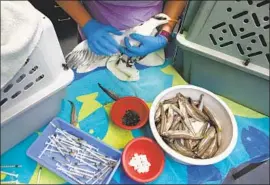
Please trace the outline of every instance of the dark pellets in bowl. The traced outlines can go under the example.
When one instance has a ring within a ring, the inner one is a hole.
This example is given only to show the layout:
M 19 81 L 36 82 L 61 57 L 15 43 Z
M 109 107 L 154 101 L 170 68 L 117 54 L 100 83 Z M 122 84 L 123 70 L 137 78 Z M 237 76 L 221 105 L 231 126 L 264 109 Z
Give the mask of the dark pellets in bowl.
M 127 126 L 135 126 L 140 122 L 140 118 L 137 112 L 136 112 L 132 110 L 127 110 L 125 114 L 122 119 L 123 124 L 125 124 Z

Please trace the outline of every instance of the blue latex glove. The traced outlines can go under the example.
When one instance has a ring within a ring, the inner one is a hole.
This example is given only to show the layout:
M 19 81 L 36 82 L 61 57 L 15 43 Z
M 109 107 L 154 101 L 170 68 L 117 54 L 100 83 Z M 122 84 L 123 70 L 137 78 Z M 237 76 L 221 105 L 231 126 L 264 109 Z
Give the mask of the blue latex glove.
M 130 34 L 130 37 L 135 40 L 140 42 L 140 44 L 138 47 L 134 46 L 131 46 L 129 42 L 129 38 L 125 37 L 127 38 L 124 39 L 126 48 L 121 48 L 120 51 L 130 57 L 143 56 L 145 56 L 160 49 L 165 47 L 168 42 L 166 37 L 162 36 L 163 35 L 151 36 L 144 36 L 139 34 L 133 33 L 135 34 Z
M 94 19 L 89 20 L 82 29 L 82 30 L 87 39 L 89 48 L 95 53 L 98 55 L 110 56 L 118 52 L 119 52 L 119 45 L 113 38 L 111 34 L 111 33 L 117 35 L 123 35 L 120 31 L 113 27 L 109 25 L 105 25 L 99 22 Z

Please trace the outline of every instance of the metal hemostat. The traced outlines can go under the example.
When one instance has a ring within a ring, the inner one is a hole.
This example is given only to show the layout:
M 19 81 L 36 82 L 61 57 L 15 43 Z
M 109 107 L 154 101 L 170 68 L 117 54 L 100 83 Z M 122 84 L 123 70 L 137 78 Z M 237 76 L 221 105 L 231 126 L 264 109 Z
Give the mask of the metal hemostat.
M 134 66 L 134 61 L 126 55 L 122 54 L 121 54 L 116 64 L 118 65 L 121 61 L 122 62 L 126 64 L 126 67 L 132 67 L 133 64 Z
M 40 158 L 44 157 L 44 160 L 53 160 L 56 164 L 56 169 L 77 183 L 82 184 L 103 184 L 106 178 L 117 164 L 117 160 L 111 158 L 103 154 L 95 147 L 89 144 L 84 140 L 56 127 L 55 125 L 51 123 L 56 129 L 55 133 L 49 136 L 48 137 L 48 141 L 45 142 L 45 147 L 39 156 Z
M 126 63 L 126 67 L 132 67 L 135 63 L 136 62 L 143 59 L 145 56 L 141 57 L 128 57 L 127 55 L 121 54 L 119 58 L 119 59 L 116 64 L 118 65 L 120 62 Z

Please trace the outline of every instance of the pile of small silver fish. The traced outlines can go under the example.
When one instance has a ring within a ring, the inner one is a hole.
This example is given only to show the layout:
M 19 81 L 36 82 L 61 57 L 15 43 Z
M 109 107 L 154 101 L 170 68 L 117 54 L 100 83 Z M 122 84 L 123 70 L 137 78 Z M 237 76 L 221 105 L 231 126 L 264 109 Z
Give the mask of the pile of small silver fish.
M 165 100 L 159 103 L 158 107 L 155 114 L 155 122 L 157 130 L 164 141 L 169 146 L 174 150 L 183 155 L 191 158 L 200 159 L 207 159 L 211 158 L 215 156 L 222 142 L 221 133 L 221 128 L 220 124 L 207 107 L 203 103 L 204 94 L 201 94 L 199 100 L 193 100 L 189 97 L 187 97 L 180 93 L 177 93 L 174 97 Z

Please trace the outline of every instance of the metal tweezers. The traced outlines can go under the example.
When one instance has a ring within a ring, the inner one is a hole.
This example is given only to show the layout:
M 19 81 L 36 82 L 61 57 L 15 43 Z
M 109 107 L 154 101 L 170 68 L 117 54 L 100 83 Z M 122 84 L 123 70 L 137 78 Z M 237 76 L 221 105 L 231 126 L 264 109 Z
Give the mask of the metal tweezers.
M 119 59 L 116 64 L 118 65 L 120 62 L 120 61 L 124 63 L 126 63 L 126 67 L 132 67 L 133 63 L 134 65 L 134 60 L 130 57 L 126 56 L 128 55 L 122 54 L 121 54 L 119 58 Z

